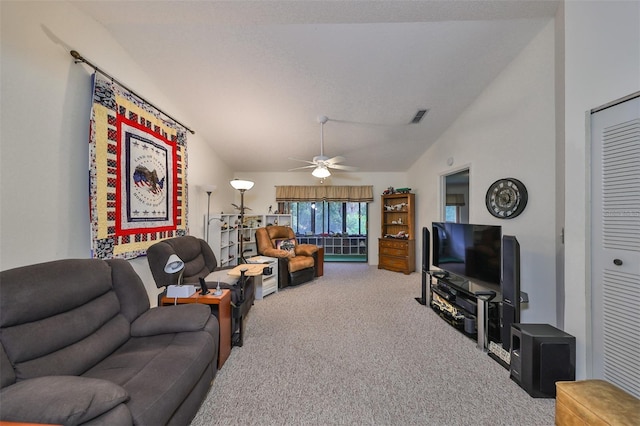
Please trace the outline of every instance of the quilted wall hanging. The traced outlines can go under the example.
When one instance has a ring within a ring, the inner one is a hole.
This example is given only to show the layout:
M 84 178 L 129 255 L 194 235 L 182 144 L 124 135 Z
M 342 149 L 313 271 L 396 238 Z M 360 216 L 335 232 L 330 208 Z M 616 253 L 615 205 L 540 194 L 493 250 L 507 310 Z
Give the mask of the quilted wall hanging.
M 90 138 L 89 142 L 91 257 L 103 259 L 118 258 L 130 259 L 146 254 L 146 249 L 159 240 L 187 234 L 187 128 L 169 119 L 156 109 L 113 81 L 95 73 L 93 77 L 93 97 L 90 122 Z

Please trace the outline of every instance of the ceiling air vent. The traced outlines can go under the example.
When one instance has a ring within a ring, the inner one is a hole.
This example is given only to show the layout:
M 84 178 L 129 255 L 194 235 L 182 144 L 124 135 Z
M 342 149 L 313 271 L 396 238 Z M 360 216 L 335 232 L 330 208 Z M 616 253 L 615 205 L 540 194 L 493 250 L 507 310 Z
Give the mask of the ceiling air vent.
M 429 110 L 427 109 L 421 109 L 423 110 L 418 110 L 414 117 L 413 118 L 410 122 L 410 124 L 415 124 L 419 123 Z

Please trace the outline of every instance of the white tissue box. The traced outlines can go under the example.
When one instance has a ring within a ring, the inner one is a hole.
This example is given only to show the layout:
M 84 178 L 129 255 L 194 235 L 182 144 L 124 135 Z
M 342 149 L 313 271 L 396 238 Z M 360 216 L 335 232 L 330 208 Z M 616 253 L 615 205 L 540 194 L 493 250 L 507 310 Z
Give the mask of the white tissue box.
M 190 285 L 184 285 L 180 286 L 176 285 L 170 285 L 167 289 L 167 294 L 166 292 L 167 297 L 180 298 L 186 298 L 191 296 L 197 291 L 196 286 Z

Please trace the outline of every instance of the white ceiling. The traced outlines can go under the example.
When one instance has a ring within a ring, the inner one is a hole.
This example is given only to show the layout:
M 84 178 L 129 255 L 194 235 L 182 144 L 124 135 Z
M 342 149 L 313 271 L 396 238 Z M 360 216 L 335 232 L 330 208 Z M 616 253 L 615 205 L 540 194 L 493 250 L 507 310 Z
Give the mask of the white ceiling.
M 347 157 L 345 164 L 358 167 L 360 171 L 406 171 L 554 15 L 558 2 L 513 0 L 473 1 L 86 1 L 72 2 L 80 9 L 101 23 L 188 118 L 176 117 L 196 131 L 234 171 L 283 171 L 305 165 L 287 158 L 311 159 L 320 152 L 320 116 L 325 115 L 331 120 L 324 126 L 324 155 Z M 419 109 L 430 109 L 420 124 L 408 124 Z M 119 77 L 114 64 L 95 64 Z M 79 52 L 91 60 L 90 52 Z

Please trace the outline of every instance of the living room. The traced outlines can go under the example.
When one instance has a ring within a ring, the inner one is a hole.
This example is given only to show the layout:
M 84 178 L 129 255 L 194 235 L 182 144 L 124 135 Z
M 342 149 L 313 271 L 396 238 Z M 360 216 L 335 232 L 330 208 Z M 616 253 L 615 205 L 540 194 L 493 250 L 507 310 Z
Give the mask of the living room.
M 416 194 L 417 229 L 441 219 L 440 176 L 467 166 L 471 169 L 470 222 L 503 225 L 505 234 L 517 235 L 522 247 L 522 289 L 528 293 L 530 302 L 522 314 L 523 322 L 550 323 L 568 332 L 577 338 L 576 378 L 589 378 L 588 352 L 589 326 L 587 317 L 589 278 L 589 191 L 586 179 L 589 173 L 585 112 L 640 90 L 640 36 L 640 10 L 637 2 L 561 2 L 556 14 L 424 153 L 408 169 L 399 171 L 335 173 L 330 185 L 372 185 L 377 197 L 389 186 L 411 188 Z M 88 114 L 90 95 L 89 69 L 73 63 L 68 50 L 76 49 L 158 105 L 193 126 L 197 133 L 189 136 L 189 228 L 192 235 L 203 236 L 202 218 L 207 212 L 207 196 L 198 186 L 212 184 L 218 185 L 211 198 L 211 211 L 231 212 L 231 203 L 239 203 L 239 194 L 227 183 L 236 176 L 257 182 L 246 194 L 245 203 L 259 213 L 275 203 L 275 185 L 316 185 L 319 181 L 308 172 L 263 172 L 230 168 L 198 132 L 198 124 L 190 121 L 102 26 L 70 2 L 2 2 L 2 119 L 1 270 L 57 259 L 89 257 L 90 231 L 87 204 Z M 526 183 L 530 199 L 526 211 L 513 221 L 495 219 L 486 210 L 483 198 L 490 183 L 511 175 Z M 369 264 L 376 265 L 380 215 L 379 200 L 374 200 L 369 209 Z M 151 293 L 156 289 L 144 257 L 130 261 Z

